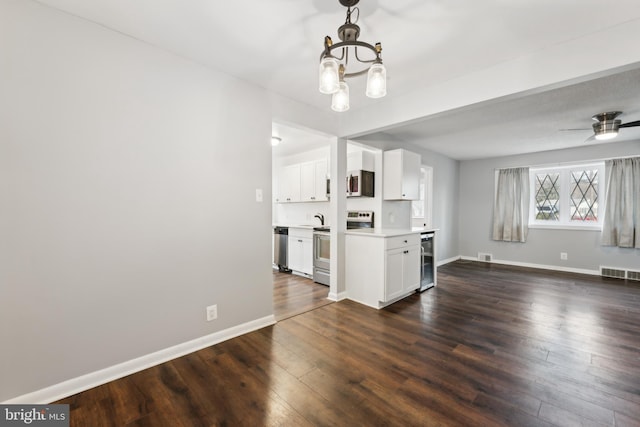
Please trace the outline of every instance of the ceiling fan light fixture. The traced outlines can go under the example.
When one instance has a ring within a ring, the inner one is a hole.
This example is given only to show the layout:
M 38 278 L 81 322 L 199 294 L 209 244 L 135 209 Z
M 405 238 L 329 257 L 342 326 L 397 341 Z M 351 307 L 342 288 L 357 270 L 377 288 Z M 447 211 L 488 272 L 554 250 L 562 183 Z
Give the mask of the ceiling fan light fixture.
M 602 141 L 606 140 L 610 140 L 614 138 L 618 135 L 619 128 L 621 124 L 621 120 L 615 118 L 622 112 L 608 112 L 595 115 L 591 118 L 597 122 L 592 124 L 596 140 Z
M 601 141 L 609 140 L 613 139 L 618 135 L 618 131 L 602 131 L 595 134 L 595 139 Z

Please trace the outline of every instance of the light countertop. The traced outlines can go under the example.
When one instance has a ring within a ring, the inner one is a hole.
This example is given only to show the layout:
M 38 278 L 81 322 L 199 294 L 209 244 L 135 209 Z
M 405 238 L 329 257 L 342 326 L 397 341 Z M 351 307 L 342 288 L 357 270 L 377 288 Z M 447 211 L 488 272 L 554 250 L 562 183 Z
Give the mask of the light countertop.
M 314 227 L 323 227 L 319 224 L 313 225 L 309 224 L 299 225 L 287 224 L 283 224 L 279 223 L 277 224 L 272 224 L 273 227 L 280 227 L 297 228 L 304 229 L 313 230 Z M 325 227 L 329 227 L 326 224 Z
M 420 227 L 414 227 L 410 228 L 373 228 L 351 229 L 345 230 L 345 235 L 365 235 L 375 237 L 390 237 L 411 234 L 417 234 L 425 232 L 434 232 L 440 229 Z M 284 227 L 311 230 L 317 227 L 321 227 L 318 223 L 318 225 L 303 224 L 301 225 L 283 224 L 279 223 L 277 224 L 273 224 L 273 227 Z M 326 225 L 325 225 L 325 227 L 331 227 Z
M 398 229 L 390 228 L 380 228 L 358 229 L 351 229 L 345 231 L 345 235 L 354 235 L 378 237 L 390 237 L 402 235 L 413 234 L 419 234 L 425 232 L 434 232 L 439 229 L 420 227 L 413 227 L 411 228 L 402 228 Z

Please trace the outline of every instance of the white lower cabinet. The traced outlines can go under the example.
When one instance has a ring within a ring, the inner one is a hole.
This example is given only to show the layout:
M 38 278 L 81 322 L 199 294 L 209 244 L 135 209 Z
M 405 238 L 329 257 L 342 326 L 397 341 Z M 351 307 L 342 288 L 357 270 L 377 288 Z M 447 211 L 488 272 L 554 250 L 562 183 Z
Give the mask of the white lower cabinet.
M 386 269 L 384 296 L 384 301 L 389 301 L 415 290 L 420 286 L 420 253 L 419 246 L 411 247 L 394 249 L 386 251 L 385 261 Z
M 420 234 L 410 234 L 387 237 L 372 235 L 349 234 L 345 236 L 346 261 L 345 266 L 345 282 L 348 298 L 366 305 L 377 308 L 381 308 L 393 302 L 414 292 L 420 286 Z
M 313 255 L 312 246 L 313 234 L 312 230 L 289 227 L 288 246 L 288 268 L 296 272 L 305 274 L 311 276 L 313 273 Z

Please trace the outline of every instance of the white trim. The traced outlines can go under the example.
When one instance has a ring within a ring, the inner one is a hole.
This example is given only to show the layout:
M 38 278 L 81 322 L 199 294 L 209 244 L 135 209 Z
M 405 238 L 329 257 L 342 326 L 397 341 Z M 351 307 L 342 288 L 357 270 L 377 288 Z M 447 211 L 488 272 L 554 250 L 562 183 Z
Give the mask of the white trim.
M 416 222 L 420 222 L 425 227 L 432 228 L 433 218 L 433 167 L 425 165 L 421 165 L 420 170 L 421 180 L 424 180 L 424 186 L 421 198 L 417 201 L 412 201 L 411 212 L 411 219 L 412 225 Z M 423 217 L 417 217 L 413 216 L 413 203 L 418 202 L 419 201 L 423 202 Z
M 462 258 L 460 257 L 462 256 L 456 256 L 454 257 L 453 257 L 443 260 L 437 262 L 437 266 L 439 267 L 446 264 L 456 261 Z
M 348 295 L 346 291 L 342 291 L 344 292 L 336 293 L 330 292 L 327 298 L 328 299 L 332 301 L 340 301 L 348 298 Z
M 598 221 L 590 221 L 572 220 L 570 216 L 572 203 L 570 189 L 572 182 L 570 177 L 572 172 L 577 171 L 582 172 L 589 169 L 597 169 L 598 174 L 597 193 L 603 201 L 604 200 L 605 190 L 605 166 L 604 162 L 579 162 L 567 164 L 561 166 L 529 168 L 530 184 L 529 217 L 528 228 L 553 229 L 576 230 L 586 230 L 601 231 L 604 217 L 603 211 L 598 213 Z M 558 220 L 537 220 L 537 213 L 536 192 L 537 176 L 539 173 L 559 173 L 557 190 L 559 198 L 556 202 L 560 208 L 560 212 Z
M 592 270 L 575 268 L 558 266 L 554 265 L 547 265 L 530 263 L 514 261 L 502 260 L 493 259 L 490 263 L 497 264 L 517 266 L 531 268 L 550 270 L 583 274 L 600 276 L 600 270 Z M 476 257 L 462 256 L 461 255 L 460 259 L 470 261 L 474 261 L 479 262 Z
M 555 225 L 547 224 L 540 224 L 536 223 L 534 224 L 529 224 L 527 228 L 534 229 L 552 229 L 556 230 L 560 229 L 564 230 L 585 231 L 591 231 L 602 232 L 602 225 L 593 226 L 579 225 L 574 225 L 572 226 L 564 224 Z
M 230 339 L 272 325 L 276 323 L 274 316 L 271 315 L 248 322 L 161 350 L 81 376 L 29 393 L 7 400 L 1 404 L 47 404 L 89 389 L 143 370 Z

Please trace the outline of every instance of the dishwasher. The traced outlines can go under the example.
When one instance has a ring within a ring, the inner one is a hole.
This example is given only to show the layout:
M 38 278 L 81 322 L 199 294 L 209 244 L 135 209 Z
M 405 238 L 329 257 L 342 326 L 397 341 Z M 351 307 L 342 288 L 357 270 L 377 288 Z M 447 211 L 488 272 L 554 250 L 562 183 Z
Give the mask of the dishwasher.
M 274 229 L 274 264 L 277 265 L 280 272 L 291 272 L 287 265 L 288 251 L 288 227 L 284 227 L 276 226 Z

